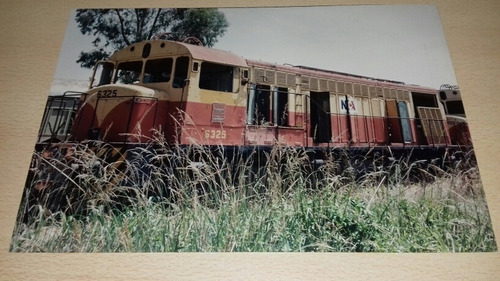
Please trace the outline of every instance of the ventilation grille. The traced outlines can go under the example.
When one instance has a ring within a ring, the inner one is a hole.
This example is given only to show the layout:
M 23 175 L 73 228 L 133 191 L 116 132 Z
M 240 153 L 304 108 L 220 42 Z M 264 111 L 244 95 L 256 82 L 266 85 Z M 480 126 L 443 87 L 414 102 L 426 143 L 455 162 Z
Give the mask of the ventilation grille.
M 319 82 L 319 90 L 325 92 L 329 90 L 328 85 L 328 81 L 324 79 L 320 79 Z
M 337 89 L 338 93 L 345 93 L 345 83 L 343 82 L 337 82 Z
M 384 98 L 389 99 L 390 99 L 390 90 L 386 88 L 383 89 L 383 94 Z
M 377 88 L 375 87 L 369 87 L 369 95 L 371 98 L 375 98 L 378 97 L 377 92 Z
M 354 84 L 354 95 L 356 96 L 360 96 L 361 94 L 361 86 L 358 84 Z
M 403 95 L 404 95 L 404 100 L 409 101 L 410 101 L 410 93 L 407 91 L 405 91 Z
M 336 86 L 336 82 L 334 81 L 328 81 L 329 91 L 334 92 L 336 92 L 337 91 Z
M 287 74 L 287 86 L 290 88 L 294 88 L 296 85 L 296 75 L 294 74 Z
M 404 100 L 404 98 L 403 91 L 401 90 L 397 90 L 397 99 L 400 100 Z
M 317 91 L 318 89 L 318 79 L 316 78 L 312 78 L 312 77 L 308 80 L 310 80 L 310 87 L 309 85 L 310 90 L 314 90 Z
M 276 75 L 275 71 L 269 70 L 260 69 L 256 68 L 254 72 L 254 77 L 256 82 L 260 83 L 271 84 L 275 84 L 276 79 L 275 76 Z
M 390 99 L 397 99 L 397 91 L 395 89 L 391 89 L 390 92 Z
M 444 144 L 446 141 L 446 134 L 443 117 L 439 108 L 421 107 L 417 107 L 418 112 L 421 119 L 422 126 L 424 133 L 425 137 L 427 138 L 428 144 Z
M 352 85 L 351 83 L 345 83 L 345 93 L 351 95 L 353 94 L 353 90 Z
M 266 70 L 265 72 L 265 76 L 267 81 L 267 83 L 274 84 L 275 82 L 275 75 L 276 75 L 275 71 Z
M 364 97 L 369 97 L 369 95 L 368 86 L 364 85 L 362 85 L 361 88 L 361 95 Z
M 216 103 L 212 104 L 212 123 L 220 123 L 224 122 L 225 116 L 225 104 L 214 104 Z
M 254 69 L 254 80 L 260 82 L 264 79 L 265 75 L 265 70 L 261 69 L 256 69 L 258 68 Z
M 277 72 L 276 75 L 277 79 L 276 84 L 280 86 L 287 86 L 287 74 L 283 72 Z
M 302 76 L 301 78 L 300 76 L 301 88 L 305 90 L 309 89 L 310 85 L 310 80 L 309 82 L 310 77 L 306 76 Z

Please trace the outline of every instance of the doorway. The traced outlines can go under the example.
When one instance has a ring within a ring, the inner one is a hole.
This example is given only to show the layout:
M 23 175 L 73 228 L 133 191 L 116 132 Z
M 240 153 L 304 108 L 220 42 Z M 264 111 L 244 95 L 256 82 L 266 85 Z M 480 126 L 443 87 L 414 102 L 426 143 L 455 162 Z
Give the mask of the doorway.
M 311 104 L 310 106 L 311 126 L 311 130 L 310 135 L 316 143 L 326 142 L 330 142 L 332 137 L 330 112 L 330 94 L 327 92 L 311 92 L 310 95 Z

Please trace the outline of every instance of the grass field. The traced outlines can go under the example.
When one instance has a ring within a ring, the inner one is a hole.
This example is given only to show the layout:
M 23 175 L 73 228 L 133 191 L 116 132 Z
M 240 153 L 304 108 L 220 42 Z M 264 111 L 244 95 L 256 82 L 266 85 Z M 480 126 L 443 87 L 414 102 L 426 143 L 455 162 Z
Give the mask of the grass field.
M 267 154 L 268 160 L 257 170 L 250 160 L 236 156 L 226 159 L 217 155 L 217 151 L 208 153 L 204 148 L 193 146 L 183 151 L 156 145 L 155 150 L 139 149 L 117 168 L 117 163 L 107 163 L 100 160 L 98 153 L 83 146 L 76 149 L 72 162 L 39 159 L 52 174 L 59 174 L 59 187 L 48 187 L 43 195 L 47 201 L 33 201 L 29 190 L 25 193 L 11 243 L 11 252 L 304 252 L 308 251 L 329 252 L 480 252 L 497 250 L 489 215 L 477 167 L 464 163 L 458 163 L 457 167 L 445 171 L 433 165 L 424 170 L 419 165 L 399 161 L 385 167 L 377 166 L 369 172 L 359 175 L 349 166 L 339 171 L 339 159 L 328 158 L 319 169 L 308 169 L 308 157 L 299 150 L 276 147 Z M 23 215 L 29 207 L 29 216 Z

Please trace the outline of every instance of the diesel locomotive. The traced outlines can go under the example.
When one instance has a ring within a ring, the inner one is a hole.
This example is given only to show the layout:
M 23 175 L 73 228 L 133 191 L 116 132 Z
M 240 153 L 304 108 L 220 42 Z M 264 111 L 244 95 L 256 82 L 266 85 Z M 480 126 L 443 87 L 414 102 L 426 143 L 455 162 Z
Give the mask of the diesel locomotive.
M 163 40 L 152 40 L 133 44 L 115 53 L 107 60 L 96 63 L 89 90 L 78 95 L 74 93 L 52 99 L 48 104 L 39 137 L 39 143 L 62 141 L 71 143 L 89 141 L 102 141 L 116 146 L 145 143 L 152 138 L 154 132 L 161 132 L 169 145 L 186 145 L 223 146 L 228 149 L 263 148 L 277 144 L 314 150 L 334 149 L 341 147 L 354 150 L 383 149 L 420 151 L 422 155 L 436 155 L 436 151 L 443 152 L 472 145 L 458 88 L 449 85 L 436 89 L 387 80 L 304 66 L 281 65 L 243 58 L 232 53 L 193 44 Z M 64 104 L 72 104 L 67 110 Z
M 328 157 L 338 159 L 361 174 L 401 159 L 423 163 L 445 164 L 473 156 L 472 145 L 459 89 L 455 86 L 444 85 L 439 89 L 406 84 L 401 82 L 303 66 L 281 65 L 243 58 L 230 52 L 205 47 L 192 40 L 181 42 L 165 40 L 152 40 L 136 43 L 116 52 L 107 60 L 98 62 L 94 69 L 89 88 L 86 92 L 67 92 L 63 95 L 49 97 L 40 129 L 30 172 L 26 184 L 26 190 L 31 190 L 29 202 L 42 202 L 43 193 L 61 193 L 61 196 L 53 196 L 43 204 L 54 210 L 60 209 L 62 202 L 86 197 L 78 193 L 82 187 L 67 189 L 91 173 L 116 174 L 102 182 L 106 186 L 122 185 L 141 186 L 130 182 L 131 177 L 140 180 L 144 175 L 151 174 L 151 165 L 159 164 L 164 167 L 159 176 L 162 190 L 172 189 L 167 178 L 185 167 L 176 159 L 158 162 L 159 154 L 147 153 L 161 142 L 160 147 L 174 147 L 179 151 L 187 151 L 193 146 L 205 148 L 227 158 L 237 155 L 247 159 L 252 158 L 252 172 L 260 173 L 274 147 L 282 147 L 303 151 L 307 156 L 306 171 L 311 171 L 323 165 Z M 138 176 L 127 175 L 126 162 L 137 165 Z M 203 158 L 194 153 L 190 165 L 203 165 Z M 92 153 L 75 153 L 76 146 Z M 155 156 L 140 156 L 141 151 L 146 154 Z

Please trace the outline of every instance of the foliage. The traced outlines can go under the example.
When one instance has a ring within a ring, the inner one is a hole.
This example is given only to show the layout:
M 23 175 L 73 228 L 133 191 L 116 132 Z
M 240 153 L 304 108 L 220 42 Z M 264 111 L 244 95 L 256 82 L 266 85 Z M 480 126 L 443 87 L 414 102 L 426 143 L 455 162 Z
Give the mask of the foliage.
M 497 247 L 477 168 L 466 163 L 458 163 L 455 168 L 444 170 L 438 167 L 429 167 L 435 171 L 416 182 L 412 176 L 414 168 L 418 173 L 421 168 L 401 160 L 381 168 L 353 178 L 352 169 L 339 170 L 342 159 L 335 159 L 332 154 L 319 169 L 311 169 L 305 151 L 277 146 L 266 152 L 252 151 L 250 155 L 228 154 L 223 147 L 210 150 L 204 147 L 194 145 L 184 148 L 167 146 L 159 133 L 160 138 L 147 147 L 138 147 L 130 151 L 118 170 L 115 162 L 103 162 L 103 151 L 108 154 L 107 144 L 91 151 L 83 143 L 76 148 L 74 161 L 70 163 L 55 159 L 49 161 L 54 170 L 66 174 L 60 180 L 59 190 L 67 190 L 58 202 L 74 202 L 66 209 L 55 209 L 41 201 L 29 205 L 25 199 L 11 242 L 11 252 L 223 252 L 306 252 L 459 252 L 496 251 Z M 30 189 L 26 190 L 25 198 L 30 197 Z M 29 218 L 23 218 L 26 209 Z
M 212 47 L 224 33 L 229 25 L 223 13 L 213 8 L 205 9 L 78 9 L 76 15 L 76 21 L 82 34 L 95 37 L 92 43 L 95 48 L 88 52 L 81 52 L 78 62 L 82 67 L 91 68 L 99 60 L 109 57 L 112 52 L 139 41 L 149 40 L 162 33 L 168 32 L 171 40 L 179 40 L 188 37 L 196 37 L 206 46 Z

